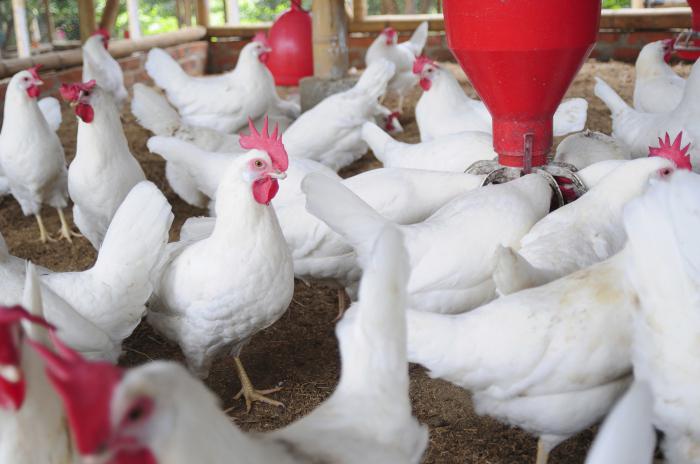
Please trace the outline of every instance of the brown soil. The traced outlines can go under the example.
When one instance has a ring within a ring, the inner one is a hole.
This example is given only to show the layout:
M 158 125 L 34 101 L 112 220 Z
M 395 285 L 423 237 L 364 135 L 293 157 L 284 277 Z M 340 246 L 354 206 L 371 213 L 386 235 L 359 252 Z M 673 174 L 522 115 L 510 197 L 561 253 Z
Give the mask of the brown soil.
M 232 399 L 240 387 L 231 359 L 223 359 L 216 363 L 206 384 L 221 397 L 223 408 L 228 409 L 238 425 L 247 430 L 271 430 L 287 424 L 309 412 L 333 391 L 339 375 L 338 355 L 333 322 L 337 307 L 336 292 L 314 283 L 309 287 L 297 280 L 294 298 L 287 314 L 272 327 L 258 334 L 244 350 L 242 358 L 255 385 L 261 389 L 279 385 L 284 389 L 273 396 L 286 404 L 285 410 L 257 403 L 247 415 L 243 403 Z M 430 379 L 420 366 L 411 366 L 411 396 L 417 417 L 430 427 L 430 443 L 425 463 L 534 463 L 537 440 L 523 432 L 474 413 L 467 392 L 444 381 Z M 78 239 L 72 247 L 63 242 L 44 245 L 37 242 L 37 230 L 33 217 L 23 217 L 16 202 L 9 196 L 0 199 L 0 228 L 12 253 L 57 271 L 83 270 L 92 265 L 96 255 L 86 239 Z M 609 114 L 602 103 L 592 94 L 593 76 L 602 76 L 627 99 L 631 99 L 634 71 L 631 65 L 614 62 L 604 63 L 589 61 L 567 93 L 568 97 L 586 97 L 589 101 L 588 128 L 609 133 L 611 128 Z M 148 152 L 145 145 L 149 134 L 138 126 L 127 109 L 124 115 L 124 127 L 133 153 L 142 164 L 149 179 L 166 193 L 176 217 L 170 239 L 176 239 L 181 225 L 187 217 L 206 214 L 203 210 L 188 206 L 173 193 L 164 178 L 164 164 L 160 158 Z M 143 323 L 127 341 L 121 365 L 132 366 L 154 359 L 183 359 L 179 349 L 159 336 Z M 593 435 L 589 429 L 556 448 L 551 457 L 551 464 L 582 463 Z M 64 122 L 59 133 L 69 160 L 74 156 L 76 139 L 76 121 L 64 107 Z M 405 131 L 398 139 L 416 143 L 419 138 L 412 112 L 420 93 L 418 89 L 407 101 L 407 111 L 402 121 Z M 347 176 L 380 166 L 373 155 L 369 154 L 340 173 Z M 56 214 L 48 209 L 45 213 L 48 230 L 58 230 L 59 224 Z M 475 94 L 457 66 L 453 66 L 470 94 Z M 678 72 L 687 76 L 689 65 L 677 65 Z

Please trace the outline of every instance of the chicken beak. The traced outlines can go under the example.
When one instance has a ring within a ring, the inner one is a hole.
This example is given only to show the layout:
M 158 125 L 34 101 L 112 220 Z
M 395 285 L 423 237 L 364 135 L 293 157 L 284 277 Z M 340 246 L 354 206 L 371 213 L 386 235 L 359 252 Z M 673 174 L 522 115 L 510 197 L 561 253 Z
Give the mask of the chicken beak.
M 269 176 L 274 179 L 278 179 L 281 180 L 286 179 L 287 175 L 286 172 L 278 171 L 277 171 L 270 173 Z

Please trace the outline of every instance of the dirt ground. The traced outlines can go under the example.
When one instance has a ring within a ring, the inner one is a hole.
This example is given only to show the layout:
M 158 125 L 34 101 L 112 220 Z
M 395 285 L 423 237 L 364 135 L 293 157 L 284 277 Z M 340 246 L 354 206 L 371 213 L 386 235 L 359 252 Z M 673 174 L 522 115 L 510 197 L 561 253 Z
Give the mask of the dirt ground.
M 339 375 L 339 362 L 333 322 L 337 303 L 335 291 L 313 284 L 309 287 L 297 280 L 293 301 L 287 313 L 272 327 L 258 334 L 244 350 L 242 358 L 255 385 L 259 388 L 283 387 L 274 397 L 286 404 L 285 410 L 257 403 L 247 415 L 242 401 L 232 399 L 240 387 L 231 359 L 221 359 L 215 365 L 206 384 L 221 397 L 223 407 L 242 429 L 260 431 L 278 428 L 308 413 L 334 391 Z M 535 459 L 536 439 L 520 430 L 511 428 L 487 417 L 479 417 L 473 412 L 467 392 L 444 381 L 430 379 L 422 367 L 411 365 L 411 396 L 416 416 L 430 427 L 430 444 L 425 456 L 425 463 L 532 463 Z M 37 231 L 34 217 L 23 217 L 13 197 L 0 198 L 0 229 L 12 253 L 57 271 L 85 270 L 94 263 L 95 253 L 86 239 L 78 239 L 72 247 L 64 242 L 43 245 L 36 241 Z M 592 93 L 594 75 L 602 76 L 630 102 L 633 88 L 634 70 L 630 64 L 588 61 L 568 92 L 567 97 L 586 97 L 589 101 L 588 128 L 609 133 L 611 129 L 609 114 L 603 104 Z M 150 154 L 146 148 L 148 133 L 138 125 L 126 108 L 123 115 L 124 126 L 132 152 L 141 163 L 149 179 L 165 192 L 176 217 L 170 239 L 177 239 L 181 225 L 187 217 L 206 214 L 201 210 L 187 205 L 172 192 L 164 178 L 164 164 L 158 156 Z M 179 349 L 156 334 L 143 322 L 126 342 L 121 365 L 132 366 L 154 359 L 183 359 Z M 550 460 L 552 464 L 582 464 L 594 433 L 588 430 L 570 439 L 554 450 Z M 75 151 L 77 123 L 68 109 L 64 107 L 64 122 L 59 132 L 69 162 Z M 406 131 L 398 139 L 417 143 L 419 137 L 412 111 L 421 92 L 417 89 L 408 101 L 406 114 L 400 119 Z M 340 174 L 347 176 L 381 166 L 369 153 Z M 49 230 L 58 230 L 59 222 L 55 212 L 46 210 L 45 217 Z M 457 65 L 447 65 L 459 75 L 470 96 L 476 96 Z M 676 65 L 677 71 L 685 77 L 691 68 L 686 65 Z

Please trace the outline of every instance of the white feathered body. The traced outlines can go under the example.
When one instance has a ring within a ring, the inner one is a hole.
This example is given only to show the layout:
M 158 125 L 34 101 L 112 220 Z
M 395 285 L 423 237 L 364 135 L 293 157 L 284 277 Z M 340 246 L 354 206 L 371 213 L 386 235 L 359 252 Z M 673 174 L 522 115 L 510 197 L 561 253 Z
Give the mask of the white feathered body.
M 217 192 L 217 217 L 213 232 L 206 238 L 190 242 L 177 242 L 169 245 L 156 280 L 154 297 L 148 321 L 163 334 L 180 345 L 187 358 L 190 368 L 200 376 L 206 376 L 213 358 L 225 350 L 236 356 L 252 335 L 276 322 L 286 310 L 292 298 L 294 284 L 292 259 L 272 207 L 255 203 L 249 183 L 243 180 L 243 170 L 249 157 L 258 152 L 254 151 L 236 160 L 230 167 Z
M 628 384 L 631 370 L 631 323 L 636 300 L 632 292 L 624 287 L 624 258 L 617 257 L 545 285 L 501 298 L 465 314 L 449 316 L 413 311 L 408 311 L 408 359 L 429 368 L 431 376 L 447 380 L 472 392 L 476 411 L 524 429 L 543 438 L 550 448 L 566 438 L 590 426 L 602 418 Z
M 635 375 L 648 384 L 652 391 L 654 425 L 664 433 L 662 448 L 667 462 L 675 464 L 700 463 L 700 420 L 695 412 L 700 408 L 700 393 L 697 387 L 700 370 L 698 365 L 700 328 L 700 243 L 696 234 L 700 223 L 697 199 L 700 194 L 700 176 L 691 173 L 677 172 L 668 183 L 658 183 L 651 187 L 648 193 L 629 207 L 625 215 L 625 224 L 629 237 L 629 247 L 635 252 L 629 255 L 627 278 L 639 295 L 641 310 L 635 319 L 634 356 Z
M 119 206 L 134 186 L 145 179 L 145 175 L 137 160 L 131 154 L 121 123 L 119 113 L 110 94 L 98 86 L 93 89 L 90 96 L 90 101 L 94 111 L 94 120 L 89 123 L 79 120 L 76 155 L 69 168 L 68 177 L 68 189 L 74 204 L 73 211 L 75 224 L 96 249 L 100 247 L 110 223 Z
M 593 164 L 609 160 L 628 160 L 631 158 L 630 149 L 621 141 L 603 133 L 586 130 L 585 131 L 572 134 L 568 136 L 557 145 L 556 152 L 554 160 L 556 161 L 570 164 L 581 170 Z
M 121 105 L 128 97 L 128 93 L 124 85 L 124 79 L 123 72 L 119 64 L 111 55 L 104 45 L 105 38 L 101 35 L 94 35 L 87 40 L 83 46 L 83 83 L 93 79 L 101 88 L 111 93 L 117 105 Z
M 24 71 L 15 75 L 8 85 L 5 100 L 3 124 L 0 134 L 0 163 L 12 194 L 19 203 L 25 215 L 38 214 L 43 203 L 62 209 L 67 205 L 67 172 L 64 152 L 60 141 L 47 121 L 35 99 L 29 97 L 21 86 L 22 78 L 30 75 Z
M 635 110 L 652 113 L 663 113 L 673 111 L 681 101 L 686 81 L 675 72 L 664 60 L 664 41 L 657 41 L 645 45 L 638 56 L 635 66 L 635 82 L 633 98 Z
M 476 161 L 493 159 L 498 156 L 493 150 L 493 141 L 490 133 L 473 131 L 453 134 L 441 137 L 425 142 L 414 144 L 400 142 L 395 140 L 381 129 L 372 123 L 365 123 L 362 129 L 362 138 L 367 142 L 375 156 L 387 168 L 405 168 L 455 172 L 463 172 Z
M 378 98 L 384 93 L 387 84 L 394 72 L 394 65 L 386 60 L 381 60 L 369 66 L 364 72 L 357 84 L 351 89 L 328 97 L 313 108 L 300 116 L 283 134 L 284 144 L 290 157 L 295 158 L 310 158 L 336 170 L 348 165 L 365 154 L 368 146 L 361 138 L 362 125 L 366 122 L 373 121 Z

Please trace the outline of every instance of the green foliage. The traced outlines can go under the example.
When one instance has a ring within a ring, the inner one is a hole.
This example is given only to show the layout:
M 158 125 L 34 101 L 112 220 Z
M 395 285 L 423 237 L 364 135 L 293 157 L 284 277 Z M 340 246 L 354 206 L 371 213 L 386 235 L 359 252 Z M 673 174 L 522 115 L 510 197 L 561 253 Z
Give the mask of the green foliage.
M 631 4 L 630 0 L 603 0 L 602 4 L 602 8 L 607 9 L 614 9 L 627 8 L 631 6 Z

